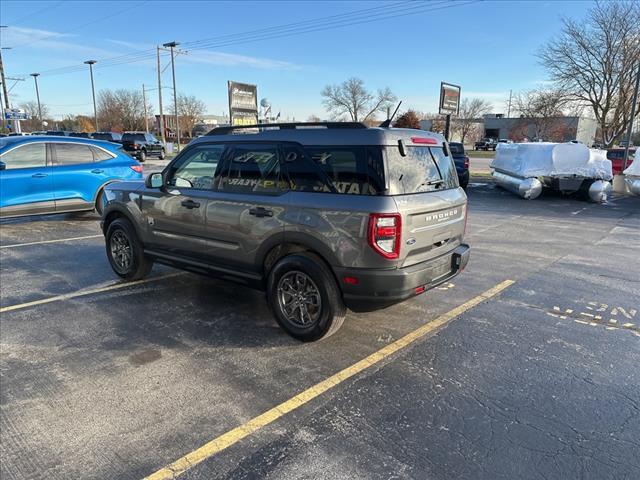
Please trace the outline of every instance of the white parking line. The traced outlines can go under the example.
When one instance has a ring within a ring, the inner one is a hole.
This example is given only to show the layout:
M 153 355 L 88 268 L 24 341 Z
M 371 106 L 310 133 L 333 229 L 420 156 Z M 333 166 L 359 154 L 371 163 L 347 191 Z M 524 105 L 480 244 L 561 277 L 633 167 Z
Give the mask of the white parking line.
M 46 244 L 66 242 L 103 237 L 102 233 L 97 235 L 93 235 L 77 237 L 66 238 L 62 239 L 48 240 L 33 242 L 0 246 L 0 249 L 5 249 L 21 247 L 26 246 Z
M 130 282 L 124 281 L 96 288 L 78 291 L 24 303 L 7 306 L 0 308 L 0 313 L 23 309 L 39 305 L 66 300 L 78 297 L 99 293 L 115 290 L 148 283 L 173 277 L 184 274 L 182 271 Z

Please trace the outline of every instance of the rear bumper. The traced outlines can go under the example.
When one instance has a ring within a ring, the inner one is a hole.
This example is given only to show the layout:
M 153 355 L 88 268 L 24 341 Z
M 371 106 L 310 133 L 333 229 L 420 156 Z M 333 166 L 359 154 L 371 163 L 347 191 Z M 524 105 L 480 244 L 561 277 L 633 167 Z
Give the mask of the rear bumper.
M 353 311 L 370 311 L 384 308 L 412 297 L 420 293 L 415 289 L 424 287 L 424 291 L 431 289 L 447 281 L 455 276 L 465 268 L 469 260 L 470 254 L 470 246 L 463 244 L 452 251 L 440 257 L 405 268 L 384 270 L 378 269 L 350 269 L 338 268 L 334 269 L 342 287 L 345 304 Z M 344 276 L 355 277 L 359 280 L 357 285 L 345 284 L 343 280 Z

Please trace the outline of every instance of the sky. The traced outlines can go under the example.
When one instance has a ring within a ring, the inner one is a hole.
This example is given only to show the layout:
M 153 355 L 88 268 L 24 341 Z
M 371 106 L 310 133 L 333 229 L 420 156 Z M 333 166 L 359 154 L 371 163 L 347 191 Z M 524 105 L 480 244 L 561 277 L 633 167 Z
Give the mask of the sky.
M 92 114 L 91 84 L 86 60 L 95 59 L 95 89 L 156 89 L 147 92 L 149 104 L 158 112 L 157 76 L 155 46 L 176 40 L 184 51 L 176 57 L 177 92 L 194 95 L 206 103 L 208 114 L 227 114 L 227 80 L 257 84 L 259 98 L 266 98 L 283 119 L 305 120 L 311 115 L 328 118 L 320 93 L 325 85 L 340 83 L 350 77 L 360 77 L 371 91 L 388 86 L 407 107 L 426 112 L 436 112 L 441 80 L 462 86 L 462 98 L 478 97 L 492 102 L 495 112 L 503 112 L 510 92 L 543 87 L 549 80 L 534 56 L 541 46 L 560 31 L 562 17 L 583 19 L 593 2 L 587 1 L 399 1 L 198 1 L 4 1 L 0 2 L 1 45 L 6 76 L 26 81 L 7 80 L 12 107 L 36 98 L 33 78 L 28 75 L 39 71 L 40 98 L 57 120 L 65 114 Z M 172 86 L 169 53 L 162 53 L 162 87 Z M 166 106 L 173 92 L 163 87 L 163 102 Z

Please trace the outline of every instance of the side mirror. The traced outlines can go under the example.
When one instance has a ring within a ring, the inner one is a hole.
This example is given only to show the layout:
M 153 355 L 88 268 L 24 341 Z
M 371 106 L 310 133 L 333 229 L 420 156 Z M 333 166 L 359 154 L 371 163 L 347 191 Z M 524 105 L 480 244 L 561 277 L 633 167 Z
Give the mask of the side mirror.
M 162 173 L 158 172 L 154 172 L 156 173 L 152 173 L 146 177 L 145 184 L 146 188 L 158 188 L 162 187 L 164 183 Z
M 5 163 L 0 161 L 0 170 L 4 170 L 6 169 L 6 165 Z

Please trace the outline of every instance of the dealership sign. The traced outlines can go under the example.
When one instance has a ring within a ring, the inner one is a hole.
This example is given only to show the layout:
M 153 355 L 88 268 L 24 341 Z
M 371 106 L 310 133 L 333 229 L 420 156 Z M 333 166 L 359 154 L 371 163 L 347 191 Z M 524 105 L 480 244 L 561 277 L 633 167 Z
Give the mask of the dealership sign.
M 456 85 L 441 82 L 439 113 L 442 115 L 457 115 L 459 111 L 460 95 L 461 87 Z
M 233 126 L 250 125 L 254 125 L 258 123 L 257 87 L 258 86 L 254 85 L 228 81 L 228 92 L 229 102 L 230 124 Z
M 8 110 L 5 110 L 4 115 L 4 119 L 7 120 L 27 120 L 30 118 L 28 114 L 28 113 L 18 109 L 12 109 Z

